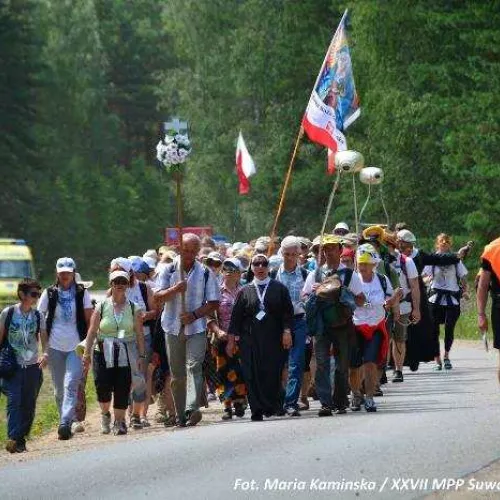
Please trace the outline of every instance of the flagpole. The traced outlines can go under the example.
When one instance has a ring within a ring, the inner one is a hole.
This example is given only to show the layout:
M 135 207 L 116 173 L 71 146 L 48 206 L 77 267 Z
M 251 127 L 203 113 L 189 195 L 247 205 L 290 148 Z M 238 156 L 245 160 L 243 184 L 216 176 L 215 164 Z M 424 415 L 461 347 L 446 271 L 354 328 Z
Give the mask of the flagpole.
M 283 208 L 286 195 L 290 181 L 292 171 L 298 151 L 304 132 L 303 125 L 301 124 L 295 143 L 293 152 L 286 175 L 284 184 L 281 190 L 278 208 L 273 224 L 270 237 L 271 240 L 269 248 L 269 255 L 271 255 L 274 249 L 274 241 L 279 221 Z M 322 64 L 311 92 L 310 101 L 315 91 L 320 79 L 335 38 L 348 13 L 348 9 L 346 9 L 328 47 Z

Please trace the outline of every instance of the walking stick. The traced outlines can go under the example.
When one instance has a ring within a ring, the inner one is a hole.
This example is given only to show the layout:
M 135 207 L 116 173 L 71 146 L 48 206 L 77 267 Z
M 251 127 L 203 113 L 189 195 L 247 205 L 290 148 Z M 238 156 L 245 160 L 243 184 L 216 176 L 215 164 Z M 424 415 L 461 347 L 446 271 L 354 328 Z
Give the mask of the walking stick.
M 178 170 L 176 173 L 175 171 L 176 189 L 177 215 L 177 232 L 179 240 L 179 256 L 180 276 L 182 282 L 185 278 L 185 273 L 183 263 L 183 235 L 182 220 L 183 206 L 182 199 L 181 178 L 181 174 Z M 181 312 L 184 313 L 186 312 L 186 301 L 185 292 L 182 292 L 181 297 Z

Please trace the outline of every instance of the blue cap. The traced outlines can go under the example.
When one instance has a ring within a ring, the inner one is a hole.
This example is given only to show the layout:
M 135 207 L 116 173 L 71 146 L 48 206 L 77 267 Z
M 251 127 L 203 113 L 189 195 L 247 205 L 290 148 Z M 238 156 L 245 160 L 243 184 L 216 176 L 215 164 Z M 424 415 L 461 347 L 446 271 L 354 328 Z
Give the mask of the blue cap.
M 141 259 L 136 259 L 132 264 L 132 269 L 134 273 L 140 273 L 144 274 L 149 275 L 149 274 L 151 270 L 149 266 L 145 261 Z

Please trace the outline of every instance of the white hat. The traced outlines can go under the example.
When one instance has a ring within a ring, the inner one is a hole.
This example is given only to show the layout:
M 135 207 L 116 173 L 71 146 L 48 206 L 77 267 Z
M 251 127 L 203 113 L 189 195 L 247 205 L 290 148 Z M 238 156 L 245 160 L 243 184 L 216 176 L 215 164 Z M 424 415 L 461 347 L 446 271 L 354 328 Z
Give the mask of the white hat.
M 75 272 L 76 268 L 76 266 L 75 261 L 71 258 L 67 257 L 63 257 L 58 259 L 56 265 L 56 269 L 57 273 L 68 272 Z
M 282 240 L 281 245 L 280 244 L 281 249 L 294 248 L 299 248 L 300 246 L 300 239 L 294 236 L 287 236 Z
M 336 232 L 336 231 L 341 230 L 346 231 L 348 234 L 350 230 L 348 225 L 344 222 L 339 222 L 335 227 L 333 231 L 334 235 Z
M 219 252 L 215 252 L 215 251 L 209 253 L 206 259 L 208 261 L 216 261 L 223 262 L 223 260 L 224 260 Z
M 122 257 L 117 257 L 119 258 L 116 258 L 111 261 L 110 268 L 112 268 L 115 266 L 117 266 L 121 268 L 126 272 L 130 272 L 132 268 L 132 264 L 130 260 L 126 258 Z
M 128 272 L 124 271 L 117 270 L 110 273 L 109 278 L 109 282 L 111 282 L 118 278 L 123 278 L 130 282 L 130 276 Z
M 233 258 L 224 259 L 223 266 L 227 266 L 226 265 L 232 266 L 240 271 L 244 271 L 245 270 L 241 262 L 238 258 L 233 257 Z
M 157 260 L 155 258 L 146 256 L 144 257 L 143 258 L 144 262 L 148 265 L 150 269 L 155 269 L 157 264 Z
M 82 280 L 80 273 L 76 273 L 75 276 L 75 281 L 76 283 L 81 285 L 86 289 L 90 288 L 93 286 L 94 282 L 92 281 L 86 281 Z
M 416 238 L 414 234 L 410 231 L 406 229 L 403 229 L 397 233 L 397 239 L 400 241 L 413 244 L 416 243 Z
M 158 262 L 158 254 L 156 250 L 154 249 L 148 249 L 143 255 L 143 259 L 146 260 L 146 258 L 150 258 L 155 260 L 155 262 Z

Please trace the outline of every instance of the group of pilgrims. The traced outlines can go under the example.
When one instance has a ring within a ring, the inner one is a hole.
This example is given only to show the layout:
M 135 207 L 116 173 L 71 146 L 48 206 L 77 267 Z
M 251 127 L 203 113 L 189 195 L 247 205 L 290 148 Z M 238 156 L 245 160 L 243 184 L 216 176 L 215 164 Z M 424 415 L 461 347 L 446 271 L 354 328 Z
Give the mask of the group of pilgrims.
M 0 378 L 0 389 L 7 397 L 8 440 L 5 448 L 12 453 L 25 451 L 45 366 L 50 369 L 60 420 L 57 437 L 65 441 L 85 428 L 87 374 L 91 368 L 100 409 L 102 433 L 120 435 L 150 426 L 147 409 L 153 401 L 157 404 L 156 423 L 181 427 L 198 425 L 203 416 L 201 409 L 217 399 L 222 404 L 221 417 L 225 421 L 250 415 L 252 422 L 275 416 L 299 417 L 314 404 L 320 417 L 359 411 L 377 412 L 376 398 L 383 396 L 382 386 L 391 379 L 392 383 L 404 383 L 404 370 L 418 371 L 419 363 L 433 361 L 435 370 L 452 370 L 451 351 L 462 298 L 467 296 L 467 270 L 462 262 L 471 246 L 453 252 L 451 238 L 445 234 L 437 236 L 433 254 L 418 249 L 416 237 L 404 223 L 391 230 L 381 226 L 368 227 L 360 234 L 351 233 L 347 224 L 341 222 L 329 233 L 311 240 L 293 234 L 276 240 L 264 236 L 248 243 L 216 244 L 212 238 L 183 233 L 180 249 L 163 246 L 138 256 L 113 258 L 109 268 L 109 288 L 104 299 L 96 303 L 90 296 L 91 282 L 82 281 L 73 258 L 63 257 L 56 262 L 56 283 L 42 292 L 39 282 L 25 278 L 18 287 L 19 303 L 3 310 L 0 316 L 0 346 L 8 343 L 15 355 L 16 369 Z M 440 344 L 440 327 L 444 324 L 444 345 Z

